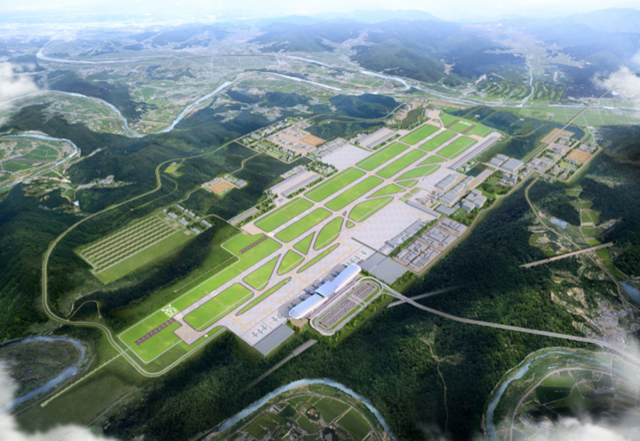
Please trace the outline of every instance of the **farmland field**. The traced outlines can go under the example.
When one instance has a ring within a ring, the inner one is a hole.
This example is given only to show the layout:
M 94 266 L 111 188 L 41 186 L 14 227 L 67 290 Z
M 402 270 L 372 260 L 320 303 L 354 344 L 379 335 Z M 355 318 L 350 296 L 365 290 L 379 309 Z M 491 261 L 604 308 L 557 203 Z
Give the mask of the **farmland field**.
M 451 139 L 456 136 L 456 133 L 449 131 L 444 131 L 431 139 L 424 143 L 419 146 L 420 149 L 428 151 L 432 151 Z
M 306 196 L 310 199 L 316 202 L 320 202 L 362 177 L 365 173 L 360 170 L 354 168 L 350 168 L 346 170 L 315 187 L 306 193 Z
M 370 425 L 359 412 L 352 408 L 352 409 L 343 416 L 337 423 L 353 436 L 354 441 L 360 441 L 366 437 L 370 430 Z
M 407 144 L 414 145 L 431 135 L 437 132 L 441 128 L 428 124 L 427 124 L 417 129 L 400 139 L 400 141 L 407 143 Z
M 408 149 L 409 147 L 403 144 L 399 143 L 394 143 L 389 146 L 358 163 L 356 165 L 364 170 L 371 171 Z
M 330 398 L 324 398 L 315 404 L 315 408 L 321 413 L 325 422 L 330 422 L 332 421 L 346 411 L 349 407 L 348 405 L 337 400 Z

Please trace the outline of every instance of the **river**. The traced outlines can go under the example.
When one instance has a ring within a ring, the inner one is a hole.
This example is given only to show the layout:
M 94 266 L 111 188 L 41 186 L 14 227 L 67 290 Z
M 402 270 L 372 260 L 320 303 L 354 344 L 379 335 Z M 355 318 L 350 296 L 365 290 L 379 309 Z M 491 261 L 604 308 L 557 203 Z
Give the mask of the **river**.
M 32 134 L 24 133 L 26 134 L 4 135 L 1 137 L 5 138 L 20 137 L 33 138 L 51 141 L 68 142 L 75 148 L 72 154 L 58 161 L 52 165 L 42 170 L 21 180 L 6 185 L 0 188 L 0 190 L 12 187 L 28 179 L 35 177 L 44 173 L 68 161 L 72 158 L 76 156 L 79 150 L 77 146 L 71 140 L 62 138 L 56 138 L 43 135 L 36 134 Z
M 631 297 L 634 302 L 640 305 L 640 290 L 639 290 L 633 285 L 630 282 L 626 281 L 621 283 L 622 286 L 624 291 Z
M 349 395 L 362 401 L 365 405 L 375 416 L 378 421 L 387 433 L 393 440 L 397 440 L 390 428 L 376 408 L 372 406 L 370 402 L 364 397 L 347 387 L 330 379 L 302 379 L 280 387 L 259 400 L 253 403 L 243 410 L 226 420 L 218 427 L 218 431 L 222 432 L 232 427 L 241 420 L 247 417 L 257 410 L 270 400 L 279 395 L 290 390 L 301 386 L 317 384 L 322 384 L 336 388 Z
M 14 398 L 10 403 L 4 406 L 0 413 L 5 413 L 40 394 L 47 392 L 58 384 L 70 377 L 77 374 L 78 372 L 77 366 L 81 363 L 85 356 L 85 352 L 80 341 L 64 337 L 57 337 L 38 336 L 27 338 L 9 343 L 3 347 L 12 346 L 18 344 L 36 341 L 44 341 L 49 342 L 51 341 L 62 340 L 70 342 L 76 346 L 80 350 L 81 354 L 79 359 L 74 365 L 67 368 L 61 373 L 41 386 L 19 397 Z
M 532 362 L 552 354 L 564 354 L 579 358 L 587 359 L 595 362 L 608 369 L 609 365 L 597 359 L 576 354 L 572 352 L 564 351 L 550 351 L 537 356 L 528 361 L 516 374 L 512 376 L 500 386 L 493 399 L 487 408 L 486 421 L 488 436 L 490 441 L 498 440 L 493 419 L 495 410 L 508 385 L 514 380 L 521 379 L 528 371 Z

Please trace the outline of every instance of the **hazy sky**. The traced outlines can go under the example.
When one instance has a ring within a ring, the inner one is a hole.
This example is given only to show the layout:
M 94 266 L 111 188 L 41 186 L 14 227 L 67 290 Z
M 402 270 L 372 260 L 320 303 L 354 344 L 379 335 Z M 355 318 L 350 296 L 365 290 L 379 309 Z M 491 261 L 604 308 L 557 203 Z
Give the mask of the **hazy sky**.
M 587 12 L 610 7 L 632 7 L 640 10 L 640 0 L 447 0 L 405 0 L 401 2 L 396 0 L 294 0 L 103 0 L 0 0 L 0 15 L 4 12 L 29 12 L 35 15 L 88 15 L 93 16 L 97 13 L 122 15 L 124 11 L 131 12 L 131 18 L 147 15 L 150 19 L 187 18 L 206 20 L 236 18 L 254 18 L 290 15 L 310 15 L 331 12 L 350 12 L 356 10 L 379 10 L 414 9 L 426 11 L 440 18 L 453 20 L 477 17 L 494 17 L 509 14 L 532 16 L 553 16 Z

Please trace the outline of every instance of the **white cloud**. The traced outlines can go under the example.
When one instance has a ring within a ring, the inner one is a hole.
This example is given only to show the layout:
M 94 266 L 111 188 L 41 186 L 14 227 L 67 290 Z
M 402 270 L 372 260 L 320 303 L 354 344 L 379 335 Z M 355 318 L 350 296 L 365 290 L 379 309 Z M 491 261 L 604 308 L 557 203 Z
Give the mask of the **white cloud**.
M 630 99 L 636 98 L 636 99 L 640 98 L 640 78 L 628 68 L 623 66 L 620 70 L 606 77 L 597 75 L 593 78 L 593 82 L 600 88 L 608 90 L 612 90 Z
M 111 438 L 97 437 L 88 430 L 78 426 L 59 426 L 47 432 L 27 434 L 20 430 L 13 416 L 8 414 L 2 414 L 0 417 L 0 440 L 13 441 L 105 441 L 110 440 L 115 441 Z M 10 377 L 6 373 L 7 370 L 0 366 L 0 403 L 6 403 L 12 401 L 16 388 L 15 384 L 12 384 Z
M 30 77 L 26 75 L 16 75 L 16 68 L 10 62 L 0 63 L 0 102 L 14 98 L 38 91 L 38 87 Z

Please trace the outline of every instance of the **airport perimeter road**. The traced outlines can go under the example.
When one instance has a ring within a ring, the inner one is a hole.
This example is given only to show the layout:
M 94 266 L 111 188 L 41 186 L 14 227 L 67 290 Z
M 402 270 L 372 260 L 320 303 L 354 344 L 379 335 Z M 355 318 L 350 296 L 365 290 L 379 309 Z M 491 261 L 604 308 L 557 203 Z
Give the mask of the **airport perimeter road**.
M 590 343 L 608 349 L 617 353 L 640 366 L 640 359 L 635 356 L 628 353 L 617 346 L 601 341 L 593 339 L 563 334 L 537 330 L 487 322 L 480 321 L 471 319 L 467 319 L 455 316 L 427 307 L 389 288 L 387 289 L 395 297 L 419 309 L 457 322 L 474 325 L 500 329 L 524 333 L 539 335 L 568 340 Z

